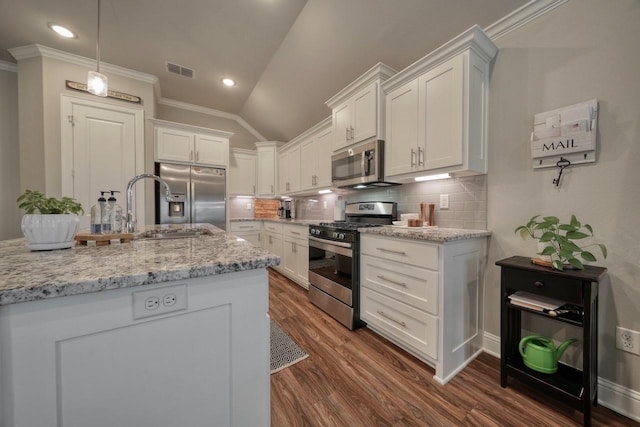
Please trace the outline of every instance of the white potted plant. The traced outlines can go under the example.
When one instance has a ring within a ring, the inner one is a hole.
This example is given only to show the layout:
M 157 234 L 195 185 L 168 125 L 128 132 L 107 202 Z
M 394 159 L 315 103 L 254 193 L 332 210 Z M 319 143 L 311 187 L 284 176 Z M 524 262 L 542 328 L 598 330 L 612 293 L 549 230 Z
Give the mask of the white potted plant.
M 581 224 L 573 214 L 569 223 L 561 223 L 556 216 L 548 216 L 540 218 L 540 215 L 535 215 L 526 224 L 517 227 L 514 233 L 519 233 L 523 239 L 530 237 L 538 240 L 538 258 L 533 261 L 539 264 L 551 266 L 555 269 L 560 270 L 567 268 L 584 269 L 584 261 L 591 262 L 596 261 L 595 255 L 587 249 L 598 246 L 604 257 L 608 257 L 606 245 L 593 243 L 580 247 L 575 241 L 593 237 L 593 228 L 588 224 Z
M 59 199 L 47 197 L 40 191 L 27 189 L 17 200 L 19 207 L 25 211 L 21 225 L 22 231 L 29 243 L 28 247 L 32 250 L 47 250 L 69 248 L 75 245 L 74 239 L 79 226 L 79 216 L 84 213 L 82 205 L 73 198 L 65 197 Z

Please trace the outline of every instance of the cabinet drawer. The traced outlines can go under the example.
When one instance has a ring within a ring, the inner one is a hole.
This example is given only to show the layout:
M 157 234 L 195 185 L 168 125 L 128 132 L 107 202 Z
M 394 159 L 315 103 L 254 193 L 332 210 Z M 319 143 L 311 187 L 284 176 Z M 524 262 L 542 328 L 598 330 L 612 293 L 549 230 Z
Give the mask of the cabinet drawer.
M 273 222 L 265 221 L 263 225 L 264 230 L 274 233 L 282 234 L 283 226 L 283 224 Z
M 361 258 L 361 285 L 420 309 L 428 312 L 434 315 L 438 315 L 438 272 L 374 257 L 364 254 Z
M 433 359 L 437 359 L 438 349 L 437 338 L 438 318 L 380 294 L 367 288 L 361 288 L 361 317 L 368 323 L 388 333 L 398 340 L 398 344 L 405 343 L 409 345 L 414 349 Z
M 438 270 L 438 245 L 426 243 L 419 243 L 405 239 L 391 238 L 387 238 L 363 234 L 361 237 L 361 253 L 399 262 L 409 264 L 434 270 Z
M 583 305 L 582 284 L 580 280 L 576 279 L 558 277 L 557 275 L 535 271 L 530 271 L 508 268 L 502 268 L 502 283 L 503 290 L 521 290 L 554 298 L 574 304 Z
M 262 227 L 261 226 L 261 221 L 230 221 L 230 232 L 235 232 L 260 231 Z
M 288 236 L 294 238 L 303 239 L 307 239 L 309 234 L 309 230 L 308 226 L 294 225 L 288 224 L 284 224 L 283 227 L 283 232 L 282 230 L 284 236 Z

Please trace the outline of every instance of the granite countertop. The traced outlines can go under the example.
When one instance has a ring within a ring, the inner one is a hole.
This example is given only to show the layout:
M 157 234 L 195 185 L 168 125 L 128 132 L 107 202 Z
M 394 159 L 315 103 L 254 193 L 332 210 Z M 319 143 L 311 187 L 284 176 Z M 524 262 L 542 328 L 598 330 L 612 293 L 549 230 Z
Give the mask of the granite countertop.
M 141 229 L 130 243 L 114 243 L 104 246 L 89 245 L 50 251 L 30 251 L 24 238 L 0 241 L 0 306 L 16 303 L 150 284 L 264 268 L 279 264 L 281 258 L 213 226 L 201 224 L 196 224 L 190 227 L 180 226 L 152 226 Z M 169 233 L 186 229 L 192 227 L 206 234 L 195 237 L 156 240 L 140 238 L 158 231 Z
M 231 222 L 254 221 L 263 221 L 279 223 L 285 224 L 304 225 L 317 224 L 321 222 L 326 222 L 326 220 L 322 220 L 316 219 L 317 220 L 305 219 L 294 219 L 288 218 L 290 219 L 270 218 L 235 218 L 230 220 Z
M 388 226 L 382 227 L 362 228 L 358 230 L 362 233 L 373 234 L 386 236 L 428 241 L 439 243 L 443 243 L 452 241 L 469 239 L 489 236 L 491 232 L 484 230 L 474 230 L 446 228 L 400 227 Z

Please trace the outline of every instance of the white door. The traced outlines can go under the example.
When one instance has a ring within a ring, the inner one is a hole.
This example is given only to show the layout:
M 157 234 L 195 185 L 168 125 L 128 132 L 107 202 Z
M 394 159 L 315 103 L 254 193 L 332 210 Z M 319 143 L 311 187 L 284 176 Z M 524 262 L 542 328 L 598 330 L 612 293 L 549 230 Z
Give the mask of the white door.
M 412 172 L 417 164 L 418 134 L 418 80 L 413 80 L 389 92 L 386 97 L 386 131 L 385 154 L 385 175 L 392 176 Z
M 114 190 L 121 192 L 115 196 L 125 212 L 126 210 L 126 187 L 130 179 L 144 170 L 143 110 L 139 109 L 131 109 L 108 103 L 104 103 L 66 96 L 62 96 L 62 194 L 77 199 L 83 206 L 85 214 L 81 221 L 81 230 L 89 227 L 90 219 L 89 215 L 91 206 L 96 203 L 100 191 Z M 137 184 L 134 193 L 135 213 L 139 223 L 145 224 L 144 193 L 144 184 Z
M 352 138 L 351 143 L 356 143 L 375 136 L 377 132 L 377 83 L 374 82 L 366 88 L 356 94 L 353 98 L 352 123 Z

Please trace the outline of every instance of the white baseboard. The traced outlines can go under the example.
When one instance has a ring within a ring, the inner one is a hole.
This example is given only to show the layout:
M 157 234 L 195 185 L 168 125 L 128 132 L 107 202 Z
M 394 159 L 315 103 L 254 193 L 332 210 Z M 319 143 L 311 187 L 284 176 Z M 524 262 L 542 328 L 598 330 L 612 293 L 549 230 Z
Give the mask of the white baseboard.
M 640 423 L 640 392 L 627 388 L 600 377 L 598 379 L 598 404 Z M 484 332 L 483 341 L 483 351 L 495 357 L 500 358 L 500 337 L 486 332 Z
M 635 421 L 640 422 L 640 393 L 607 380 L 599 377 L 598 380 L 598 404 L 623 415 Z

